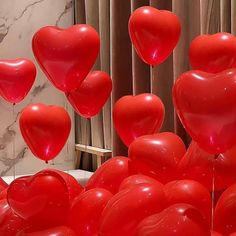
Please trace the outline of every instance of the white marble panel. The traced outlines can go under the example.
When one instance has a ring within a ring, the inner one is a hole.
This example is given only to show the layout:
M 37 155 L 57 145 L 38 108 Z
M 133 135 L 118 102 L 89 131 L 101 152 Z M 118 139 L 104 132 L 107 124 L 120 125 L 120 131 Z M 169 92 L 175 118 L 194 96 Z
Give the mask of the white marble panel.
M 14 171 L 17 175 L 33 173 L 44 168 L 56 168 L 66 170 L 74 168 L 74 126 L 72 128 L 68 143 L 58 157 L 47 165 L 42 161 L 35 158 L 25 144 L 19 130 L 18 119 L 19 111 L 29 103 L 34 103 L 41 102 L 47 104 L 54 104 L 64 106 L 70 114 L 73 123 L 74 116 L 71 108 L 68 104 L 63 94 L 54 88 L 46 78 L 35 61 L 31 47 L 31 40 L 34 33 L 40 28 L 47 25 L 56 25 L 60 27 L 67 27 L 73 24 L 74 16 L 74 5 L 72 0 L 1 0 L 0 7 L 0 59 L 12 59 L 20 57 L 25 57 L 33 60 L 36 64 L 38 69 L 36 82 L 27 97 L 21 103 L 16 105 L 14 110 L 12 105 L 0 99 L 0 175 L 13 175 Z

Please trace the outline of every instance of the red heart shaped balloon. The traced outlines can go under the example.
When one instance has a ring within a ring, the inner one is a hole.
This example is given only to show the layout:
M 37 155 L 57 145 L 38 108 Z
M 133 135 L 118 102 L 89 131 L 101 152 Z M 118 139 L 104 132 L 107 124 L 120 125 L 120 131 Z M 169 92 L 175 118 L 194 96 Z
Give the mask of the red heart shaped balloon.
M 207 225 L 198 209 L 190 205 L 181 203 L 183 204 L 176 204 L 171 206 L 160 213 L 151 216 L 144 219 L 138 226 L 136 231 L 135 236 L 142 236 L 146 235 L 151 236 L 158 236 L 156 235 L 165 236 L 210 236 L 210 229 Z
M 183 179 L 185 180 L 179 180 L 170 182 L 165 185 L 164 189 L 169 207 L 170 206 L 174 204 L 180 203 L 184 203 L 189 204 L 197 208 L 202 214 L 204 218 L 209 224 L 209 227 L 211 223 L 212 205 L 212 201 L 211 196 L 209 192 L 204 186 L 197 182 L 198 181 Z
M 158 185 L 151 183 L 146 183 L 144 184 L 139 184 L 128 189 L 123 190 L 118 193 L 111 198 L 104 210 L 102 214 L 101 223 L 99 228 L 98 235 L 116 236 L 127 235 L 134 235 L 135 230 L 139 222 L 143 219 L 148 216 L 159 212 L 165 208 L 166 204 L 166 200 L 163 188 Z
M 125 96 L 119 99 L 115 104 L 113 111 L 113 120 L 116 130 L 124 144 L 128 146 L 134 141 L 137 137 L 158 132 L 163 122 L 164 116 L 164 106 L 161 100 L 156 96 L 152 94 L 144 93 L 146 94 L 142 94 L 135 96 Z
M 236 98 L 236 69 L 230 69 L 217 74 L 212 74 L 199 71 L 189 71 L 181 75 L 177 80 L 173 88 L 173 96 L 175 108 L 182 123 L 193 139 L 193 140 L 197 142 L 200 147 L 210 153 L 215 154 L 222 153 L 232 147 L 236 142 L 236 108 L 235 104 Z
M 97 233 L 100 220 L 103 211 L 108 202 L 111 198 L 113 195 L 108 191 L 104 189 L 95 188 L 87 191 L 80 195 L 72 204 L 69 216 L 69 224 L 72 229 L 74 229 L 77 234 L 77 235 L 86 236 L 96 235 Z
M 20 59 L 10 60 L 0 60 L 0 95 L 7 101 L 14 104 L 19 102 L 25 98 L 32 86 L 35 80 L 36 74 L 36 68 L 34 64 L 30 60 L 19 58 Z
M 61 175 L 54 171 L 48 170 L 44 170 L 31 177 L 21 177 L 13 181 L 10 185 L 8 189 L 8 193 L 7 197 L 9 205 L 17 215 L 31 223 L 32 225 L 37 226 L 41 228 L 46 228 L 52 226 L 56 226 L 65 223 L 68 216 L 70 205 L 69 191 L 64 179 Z
M 163 10 L 159 10 L 155 8 L 149 6 L 145 6 L 139 8 L 133 12 L 129 20 L 129 34 L 132 42 L 135 48 L 137 53 L 144 62 L 151 65 L 157 65 L 163 62 L 171 53 L 178 42 L 181 30 L 180 22 L 177 16 L 173 13 L 169 11 Z
M 235 159 L 236 151 L 236 146 L 235 146 L 226 152 L 221 154 L 217 158 L 212 154 L 206 152 L 199 147 L 196 142 L 192 141 L 186 153 L 179 163 L 179 168 L 181 176 L 185 179 L 192 179 L 197 181 L 204 185 L 208 190 L 212 191 L 213 183 L 213 176 L 214 178 L 214 189 L 218 191 L 226 188 L 236 182 L 236 175 L 235 171 L 236 167 L 236 157 Z
M 18 231 L 20 231 L 27 226 L 27 223 L 13 212 L 11 208 L 9 206 L 7 202 L 7 200 L 1 200 L 0 203 L 0 235 L 3 236 L 16 236 Z
M 186 151 L 185 146 L 182 140 L 178 136 L 173 133 L 168 132 L 165 132 L 152 135 L 148 135 L 137 138 L 129 147 L 129 157 L 131 160 L 130 167 L 136 172 L 144 174 L 152 177 L 163 183 L 165 183 L 175 179 L 178 175 L 178 163 L 185 153 Z
M 163 184 L 159 182 L 153 178 L 150 177 L 145 175 L 138 174 L 136 175 L 132 175 L 124 179 L 120 185 L 119 191 L 123 191 L 122 190 L 131 188 L 139 184 L 146 183 L 151 183 L 156 185 L 157 187 L 159 184 L 159 188 L 163 188 Z
M 62 149 L 66 142 L 68 138 L 70 132 L 71 126 L 71 121 L 69 115 L 66 110 L 62 107 L 56 106 L 49 106 L 42 104 L 32 104 L 22 110 L 19 121 L 21 133 L 25 141 L 30 149 L 34 155 L 40 159 L 47 161 L 52 159 L 56 157 Z
M 109 97 L 112 89 L 112 81 L 108 74 L 104 72 L 100 71 L 94 71 L 90 73 L 89 73 L 87 77 L 84 79 L 79 88 L 71 92 L 66 94 L 67 97 L 70 103 L 78 114 L 86 118 L 90 118 L 96 115 L 102 108 L 105 103 Z
M 236 66 L 236 37 L 229 33 L 218 33 L 211 35 L 201 35 L 195 38 L 191 43 L 189 50 L 189 55 L 190 63 L 193 69 L 199 70 L 211 73 L 218 73 L 227 69 L 232 68 Z
M 66 226 L 55 226 L 57 227 L 46 229 L 47 230 L 34 231 L 28 230 L 19 232 L 16 236 L 76 236 L 76 233 L 71 229 Z
M 118 156 L 119 157 L 114 157 L 105 162 L 102 166 L 100 166 L 90 178 L 86 184 L 84 189 L 88 190 L 94 188 L 103 188 L 109 191 L 114 194 L 118 192 L 119 191 L 119 187 L 122 181 L 130 175 L 129 165 L 130 161 L 130 159 L 126 157 Z
M 214 215 L 214 226 L 215 230 L 223 234 L 224 235 L 228 235 L 232 233 L 236 232 L 236 184 L 234 184 L 224 191 L 220 197 L 215 208 Z
M 79 87 L 80 84 L 90 71 L 98 55 L 100 44 L 99 35 L 90 25 L 78 24 L 66 29 L 62 29 L 60 28 L 47 26 L 42 28 L 34 34 L 32 42 L 33 51 L 36 58 L 42 69 L 47 76 L 49 80 L 53 83 L 55 87 L 65 92 L 71 91 Z

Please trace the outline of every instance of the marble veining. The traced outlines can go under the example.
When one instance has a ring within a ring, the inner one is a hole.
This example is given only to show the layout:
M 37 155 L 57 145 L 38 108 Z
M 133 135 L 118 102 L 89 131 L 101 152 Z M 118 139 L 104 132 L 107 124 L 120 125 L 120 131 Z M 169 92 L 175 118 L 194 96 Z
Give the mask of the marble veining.
M 71 116 L 72 124 L 74 123 L 74 114 L 63 93 L 55 89 L 47 79 L 37 64 L 32 52 L 31 45 L 31 40 L 34 33 L 40 28 L 47 25 L 62 27 L 68 27 L 73 25 L 74 14 L 74 6 L 73 1 L 69 0 L 5 0 L 1 0 L 0 11 L 0 59 L 11 59 L 19 57 L 25 57 L 31 59 L 37 65 L 37 75 L 36 82 L 27 97 L 20 103 L 14 106 L 0 98 L 0 115 L 1 119 L 0 126 L 0 176 L 18 174 L 18 175 L 35 173 L 35 172 L 44 168 L 56 168 L 66 170 L 74 168 L 74 125 L 72 128 L 70 136 L 68 141 L 64 148 L 58 157 L 47 165 L 42 161 L 35 158 L 24 142 L 21 136 L 18 123 L 20 111 L 27 105 L 31 103 L 39 103 L 52 104 L 64 106 Z

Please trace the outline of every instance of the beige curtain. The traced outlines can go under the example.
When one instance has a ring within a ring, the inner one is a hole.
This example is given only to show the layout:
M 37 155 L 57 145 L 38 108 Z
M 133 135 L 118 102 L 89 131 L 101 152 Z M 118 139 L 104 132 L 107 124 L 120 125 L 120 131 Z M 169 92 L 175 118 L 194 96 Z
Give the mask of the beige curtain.
M 166 115 L 162 131 L 175 131 L 188 144 L 189 138 L 179 121 L 174 112 L 171 93 L 173 82 L 181 73 L 190 69 L 188 58 L 188 51 L 189 45 L 192 39 L 199 34 L 212 33 L 222 31 L 236 33 L 236 5 L 236 1 L 232 0 L 152 0 L 75 0 L 75 23 L 86 23 L 95 27 L 100 34 L 102 44 L 101 45 L 100 55 L 94 68 L 103 70 L 111 74 L 113 82 L 113 90 L 111 98 L 98 116 L 88 121 L 76 116 L 76 141 L 79 143 L 107 148 L 112 148 L 113 155 L 127 155 L 127 148 L 123 145 L 112 126 L 111 117 L 111 112 L 113 104 L 122 96 L 130 94 L 137 94 L 145 92 L 150 92 L 160 96 L 165 105 L 166 111 Z M 182 31 L 180 40 L 173 53 L 162 65 L 152 68 L 142 62 L 133 49 L 128 34 L 128 20 L 132 11 L 137 8 L 146 5 L 150 5 L 159 9 L 165 9 L 170 10 L 177 14 L 181 21 L 182 27 Z M 80 168 L 91 169 L 95 168 L 94 163 L 95 159 L 84 156 Z

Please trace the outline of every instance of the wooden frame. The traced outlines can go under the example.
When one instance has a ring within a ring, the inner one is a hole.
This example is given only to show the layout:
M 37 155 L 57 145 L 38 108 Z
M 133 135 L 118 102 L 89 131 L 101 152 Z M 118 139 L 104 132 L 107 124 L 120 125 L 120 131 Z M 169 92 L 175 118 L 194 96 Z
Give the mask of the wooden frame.
M 77 163 L 79 164 L 81 159 L 81 156 L 82 152 L 88 153 L 96 156 L 97 162 L 97 168 L 101 166 L 102 162 L 107 158 L 110 158 L 112 155 L 112 151 L 108 149 L 106 149 L 90 146 L 85 145 L 81 144 L 76 144 L 75 147 L 77 159 Z

